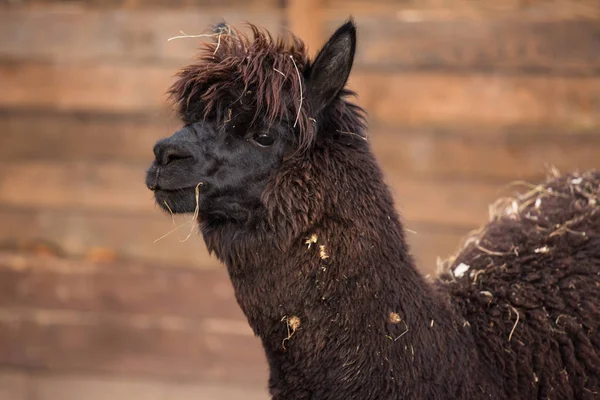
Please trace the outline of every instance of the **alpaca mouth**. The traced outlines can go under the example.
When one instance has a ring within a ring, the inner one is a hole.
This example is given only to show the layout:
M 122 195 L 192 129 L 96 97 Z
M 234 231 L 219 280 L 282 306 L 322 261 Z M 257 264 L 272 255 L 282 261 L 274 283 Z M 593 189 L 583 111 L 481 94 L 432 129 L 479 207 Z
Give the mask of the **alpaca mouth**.
M 200 188 L 204 184 L 199 184 L 194 186 L 190 186 L 174 189 L 168 189 L 157 187 L 154 191 L 155 202 L 164 210 L 174 214 L 194 213 L 199 205 Z
M 159 192 L 173 193 L 180 192 L 186 192 L 190 190 L 195 191 L 196 186 L 183 186 L 185 187 L 175 188 L 169 188 L 157 187 L 152 191 Z

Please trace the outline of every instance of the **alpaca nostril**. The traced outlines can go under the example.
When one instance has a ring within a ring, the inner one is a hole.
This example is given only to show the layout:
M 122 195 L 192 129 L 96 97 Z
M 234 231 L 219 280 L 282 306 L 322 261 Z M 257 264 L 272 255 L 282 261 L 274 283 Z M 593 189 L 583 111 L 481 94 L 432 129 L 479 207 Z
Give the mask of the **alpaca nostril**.
M 175 147 L 158 146 L 155 150 L 155 154 L 156 162 L 161 166 L 166 166 L 169 164 L 179 160 L 187 159 L 192 157 L 191 153 L 181 148 Z
M 163 156 L 163 165 L 167 165 L 175 161 L 184 159 L 192 157 L 191 156 L 191 155 L 187 153 L 178 151 L 179 150 L 174 150 L 172 151 L 167 151 Z

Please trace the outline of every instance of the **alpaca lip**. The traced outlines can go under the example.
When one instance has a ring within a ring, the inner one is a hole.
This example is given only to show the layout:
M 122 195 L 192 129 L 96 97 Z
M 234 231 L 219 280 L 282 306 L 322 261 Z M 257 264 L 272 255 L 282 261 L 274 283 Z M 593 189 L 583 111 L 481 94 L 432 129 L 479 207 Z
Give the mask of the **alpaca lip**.
M 191 191 L 195 191 L 196 189 L 196 185 L 192 186 L 188 186 L 177 188 L 165 188 L 157 186 L 154 190 L 156 192 L 176 193 L 185 191 L 189 190 Z M 198 186 L 202 188 L 202 185 Z
M 176 189 L 158 187 L 153 191 L 156 204 L 165 210 L 175 214 L 182 214 L 194 212 L 194 209 L 197 207 L 199 199 L 199 193 L 195 191 L 197 186 L 185 186 L 187 187 L 175 188 Z
M 161 168 L 157 166 L 152 180 L 149 180 L 147 186 L 150 190 L 155 191 L 159 189 L 158 184 L 159 177 L 161 170 Z

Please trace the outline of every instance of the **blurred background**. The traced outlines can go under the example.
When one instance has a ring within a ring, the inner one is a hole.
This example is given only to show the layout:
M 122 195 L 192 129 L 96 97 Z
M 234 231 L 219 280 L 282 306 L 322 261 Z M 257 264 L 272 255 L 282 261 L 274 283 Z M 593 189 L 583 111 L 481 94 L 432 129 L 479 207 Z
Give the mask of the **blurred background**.
M 489 205 L 510 182 L 542 180 L 551 164 L 561 170 L 600 168 L 600 0 L 79 0 L 2 0 L 0 8 L 0 400 L 193 399 L 266 399 L 267 370 L 262 351 L 236 304 L 224 268 L 206 253 L 203 241 L 195 233 L 184 243 L 174 234 L 154 242 L 172 229 L 172 221 L 155 207 L 143 180 L 156 139 L 172 134 L 179 126 L 164 100 L 173 73 L 192 59 L 198 39 L 166 40 L 174 35 L 202 33 L 221 18 L 233 25 L 248 20 L 277 34 L 289 28 L 307 41 L 312 54 L 350 14 L 359 25 L 359 47 L 351 85 L 370 114 L 370 139 L 394 192 L 422 272 L 434 273 L 437 259 L 453 253 L 463 235 L 486 221 Z M 180 230 L 181 240 L 188 235 L 190 224 Z

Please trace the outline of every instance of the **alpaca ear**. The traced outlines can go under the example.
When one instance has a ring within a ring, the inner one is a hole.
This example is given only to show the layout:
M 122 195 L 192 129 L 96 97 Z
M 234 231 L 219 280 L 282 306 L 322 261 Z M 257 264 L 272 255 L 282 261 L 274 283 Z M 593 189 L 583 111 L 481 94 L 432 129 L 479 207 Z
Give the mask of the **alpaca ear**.
M 306 79 L 308 96 L 312 106 L 312 110 L 314 118 L 327 107 L 336 97 L 345 86 L 352 68 L 356 46 L 356 27 L 351 18 L 336 31 L 321 50 L 309 70 Z

